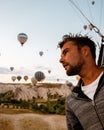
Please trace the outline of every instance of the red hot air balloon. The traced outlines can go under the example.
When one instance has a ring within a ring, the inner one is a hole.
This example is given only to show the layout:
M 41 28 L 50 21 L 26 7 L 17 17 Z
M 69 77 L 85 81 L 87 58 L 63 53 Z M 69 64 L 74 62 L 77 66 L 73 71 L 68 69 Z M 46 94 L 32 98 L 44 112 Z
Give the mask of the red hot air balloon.
M 27 41 L 28 37 L 27 34 L 23 33 L 19 33 L 17 37 L 18 40 L 23 47 L 23 44 Z

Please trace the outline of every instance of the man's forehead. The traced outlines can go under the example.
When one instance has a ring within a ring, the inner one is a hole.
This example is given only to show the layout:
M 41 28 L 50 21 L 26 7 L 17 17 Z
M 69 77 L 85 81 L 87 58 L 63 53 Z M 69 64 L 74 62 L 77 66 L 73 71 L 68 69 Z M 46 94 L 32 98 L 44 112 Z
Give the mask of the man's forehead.
M 68 48 L 74 45 L 73 43 L 75 42 L 69 41 L 67 42 L 63 45 L 62 49 Z

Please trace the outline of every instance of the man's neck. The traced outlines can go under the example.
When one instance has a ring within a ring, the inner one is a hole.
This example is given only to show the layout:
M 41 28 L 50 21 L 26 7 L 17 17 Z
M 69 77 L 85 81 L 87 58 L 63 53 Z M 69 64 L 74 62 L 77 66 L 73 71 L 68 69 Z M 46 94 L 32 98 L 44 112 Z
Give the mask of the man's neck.
M 99 75 L 100 75 L 103 70 L 104 72 L 104 69 L 96 67 L 97 68 L 92 68 L 92 69 L 88 71 L 84 70 L 86 71 L 81 75 L 82 81 L 83 79 L 84 86 L 85 86 L 91 83 L 96 80 Z

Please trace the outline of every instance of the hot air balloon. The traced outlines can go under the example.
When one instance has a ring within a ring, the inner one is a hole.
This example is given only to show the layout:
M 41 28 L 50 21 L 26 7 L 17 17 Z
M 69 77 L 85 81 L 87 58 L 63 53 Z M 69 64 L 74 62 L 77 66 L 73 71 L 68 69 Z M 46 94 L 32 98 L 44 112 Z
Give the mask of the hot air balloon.
M 66 79 L 66 84 L 68 87 L 72 87 L 73 86 L 72 82 L 70 82 L 67 80 Z
M 37 81 L 34 76 L 33 78 L 32 76 L 31 81 L 33 85 L 36 85 Z
M 48 70 L 49 75 L 51 72 L 51 70 Z
M 43 51 L 40 51 L 39 54 L 41 57 L 43 55 Z
M 89 26 L 90 31 L 91 30 L 95 27 L 91 24 Z
M 24 80 L 27 81 L 28 80 L 28 76 L 24 76 Z
M 23 33 L 19 33 L 17 36 L 17 38 L 21 45 L 24 46 L 22 45 L 26 42 L 28 38 L 27 34 Z
M 58 77 L 57 79 L 58 83 L 60 79 Z
M 13 82 L 16 80 L 16 76 L 12 76 L 11 78 Z
M 13 71 L 14 69 L 14 67 L 10 67 L 10 70 Z
M 87 29 L 87 25 L 85 25 L 82 27 L 86 30 Z
M 92 1 L 92 5 L 96 4 L 95 3 L 95 1 Z
M 44 80 L 45 78 L 45 76 L 43 72 L 41 71 L 37 71 L 34 75 L 35 79 L 40 82 Z
M 17 76 L 17 80 L 20 81 L 22 77 L 21 76 Z

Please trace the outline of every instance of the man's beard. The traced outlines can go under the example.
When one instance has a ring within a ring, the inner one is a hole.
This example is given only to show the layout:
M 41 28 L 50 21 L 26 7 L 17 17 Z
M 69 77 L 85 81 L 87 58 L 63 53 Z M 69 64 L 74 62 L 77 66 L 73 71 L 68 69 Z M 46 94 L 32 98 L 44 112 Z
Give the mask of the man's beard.
M 67 70 L 66 73 L 68 76 L 80 75 L 79 74 L 82 68 L 82 64 L 80 63 L 75 66 L 70 65 L 70 70 Z

